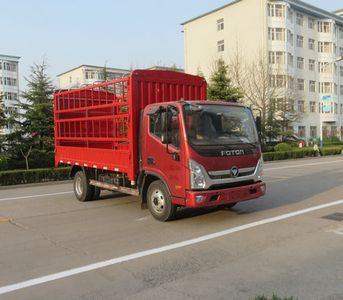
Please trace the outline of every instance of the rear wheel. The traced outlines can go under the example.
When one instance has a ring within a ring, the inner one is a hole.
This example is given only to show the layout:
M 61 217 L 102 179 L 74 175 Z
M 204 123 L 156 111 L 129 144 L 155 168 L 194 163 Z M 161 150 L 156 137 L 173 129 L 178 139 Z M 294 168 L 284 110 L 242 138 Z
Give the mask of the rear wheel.
M 158 180 L 151 183 L 148 189 L 147 194 L 147 204 L 150 212 L 154 218 L 160 221 L 167 221 L 173 219 L 175 216 L 177 206 L 170 201 L 170 196 L 163 182 Z
M 88 179 L 86 175 L 83 171 L 79 171 L 75 174 L 74 179 L 73 187 L 74 189 L 74 193 L 77 199 L 82 202 L 92 200 L 94 195 L 95 190 L 94 186 L 91 186 Z

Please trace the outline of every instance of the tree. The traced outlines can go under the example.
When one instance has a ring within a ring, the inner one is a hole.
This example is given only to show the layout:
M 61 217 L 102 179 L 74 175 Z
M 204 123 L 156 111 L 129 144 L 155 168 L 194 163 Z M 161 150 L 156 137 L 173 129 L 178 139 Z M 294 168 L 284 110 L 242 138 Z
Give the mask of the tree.
M 0 131 L 4 128 L 7 123 L 6 119 L 5 108 L 3 101 L 3 96 L 0 92 Z M 0 132 L 0 151 L 1 153 L 4 149 L 4 137 Z
M 25 112 L 24 117 L 26 124 L 26 133 L 32 137 L 35 143 L 35 148 L 39 150 L 48 151 L 52 151 L 54 148 L 54 131 L 53 108 L 53 97 L 54 87 L 52 81 L 46 72 L 47 66 L 44 60 L 43 60 L 42 64 L 34 64 L 31 68 L 31 73 L 28 78 L 25 78 L 27 82 L 28 90 L 22 93 L 22 97 L 27 101 L 22 103 L 22 108 Z
M 218 59 L 214 64 L 214 68 L 211 76 L 210 81 L 208 88 L 208 100 L 221 100 L 225 101 L 238 102 L 243 96 L 239 88 L 232 85 L 231 79 L 228 75 L 228 67 L 223 59 Z
M 5 108 L 3 100 L 3 94 L 0 93 L 0 130 L 5 126 L 7 122 L 6 121 Z
M 6 136 L 7 147 L 12 159 L 23 157 L 25 160 L 26 168 L 29 169 L 29 157 L 33 152 L 38 152 L 37 156 L 39 160 L 43 160 L 49 152 L 53 151 L 54 147 L 54 133 L 53 110 L 53 86 L 52 81 L 46 73 L 47 66 L 44 60 L 41 64 L 34 64 L 31 68 L 31 72 L 28 78 L 25 78 L 27 82 L 28 90 L 22 93 L 22 98 L 26 101 L 17 100 L 15 105 L 8 114 L 8 122 L 13 129 Z
M 294 90 L 293 84 L 288 76 L 281 75 L 280 66 L 276 65 L 272 66 L 264 55 L 260 54 L 251 62 L 246 62 L 237 50 L 230 61 L 229 67 L 233 80 L 233 84 L 241 90 L 243 94 L 244 102 L 257 112 L 261 117 L 261 133 L 262 141 L 270 141 L 275 138 L 282 137 L 286 134 L 289 126 L 292 122 L 299 121 L 301 115 L 294 110 L 294 100 L 299 97 Z

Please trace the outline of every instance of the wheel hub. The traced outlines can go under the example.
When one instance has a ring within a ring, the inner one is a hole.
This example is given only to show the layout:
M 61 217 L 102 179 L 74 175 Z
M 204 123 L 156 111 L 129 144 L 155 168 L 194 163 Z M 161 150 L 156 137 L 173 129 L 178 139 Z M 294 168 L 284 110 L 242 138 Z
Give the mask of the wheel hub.
M 157 212 L 157 213 L 161 213 L 164 211 L 165 205 L 165 199 L 163 193 L 159 190 L 155 190 L 152 194 L 152 206 L 153 210 Z

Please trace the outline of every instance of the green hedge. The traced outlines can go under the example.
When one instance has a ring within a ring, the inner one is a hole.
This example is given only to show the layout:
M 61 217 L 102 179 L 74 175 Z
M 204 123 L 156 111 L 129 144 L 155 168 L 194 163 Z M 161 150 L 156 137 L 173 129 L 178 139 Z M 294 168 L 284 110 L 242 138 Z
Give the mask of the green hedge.
M 333 147 L 326 147 L 320 148 L 320 154 L 324 156 L 329 155 L 337 155 L 342 153 L 342 146 L 335 146 Z
M 26 170 L 20 170 L 4 171 L 0 172 L 0 186 L 13 185 L 17 184 L 30 183 L 35 183 L 53 181 L 65 180 L 69 179 L 70 169 L 68 166 L 63 168 L 38 169 Z
M 290 150 L 292 151 L 269 152 L 263 153 L 263 157 L 264 161 L 282 160 L 308 157 L 312 157 L 316 156 L 316 155 L 315 151 L 311 148 L 298 148 L 300 149 Z M 337 146 L 339 147 L 326 147 L 320 148 L 320 153 L 322 156 L 331 155 L 337 155 L 342 153 L 342 147 Z

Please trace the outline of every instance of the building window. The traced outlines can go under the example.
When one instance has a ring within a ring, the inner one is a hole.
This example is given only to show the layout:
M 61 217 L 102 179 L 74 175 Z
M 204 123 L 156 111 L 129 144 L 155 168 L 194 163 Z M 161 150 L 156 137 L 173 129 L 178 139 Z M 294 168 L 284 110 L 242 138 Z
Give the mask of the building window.
M 270 75 L 270 86 L 273 87 L 285 87 L 287 86 L 287 82 L 286 75 Z
M 304 69 L 304 58 L 300 57 L 297 57 L 297 68 L 300 69 Z
M 343 104 L 340 104 L 340 114 L 343 114 Z
M 309 71 L 315 71 L 315 60 L 309 59 Z
M 290 22 L 293 23 L 293 12 L 289 7 L 287 10 L 287 17 Z
M 319 85 L 319 91 L 320 93 L 324 93 L 328 94 L 332 93 L 332 83 L 330 82 L 320 82 Z
M 223 52 L 224 50 L 224 40 L 221 40 L 217 42 L 217 51 L 219 52 Z
M 309 39 L 308 42 L 308 46 L 309 50 L 313 50 L 314 52 L 315 48 L 315 40 L 313 39 Z
M 285 64 L 285 52 L 279 51 L 270 51 L 269 54 L 269 63 L 272 64 Z
M 343 56 L 343 47 L 340 47 L 339 50 L 339 56 Z
M 341 27 L 339 27 L 339 38 L 342 39 L 343 39 L 343 28 Z
M 315 29 L 316 20 L 314 18 L 310 17 L 308 19 L 308 28 L 311 29 Z
M 332 27 L 330 22 L 318 22 L 318 32 L 325 33 L 331 33 L 331 27 Z
M 315 113 L 316 111 L 316 102 L 312 101 L 310 101 L 310 111 L 311 113 Z
M 343 85 L 340 85 L 340 95 L 343 95 Z
M 316 82 L 311 80 L 309 82 L 309 92 L 315 92 L 315 90 Z
M 304 91 L 304 79 L 297 79 L 297 89 L 300 91 Z
M 3 69 L 7 71 L 14 72 L 18 71 L 17 70 L 17 65 L 15 63 L 5 62 L 3 64 Z
M 300 26 L 303 26 L 304 18 L 304 16 L 302 14 L 298 13 L 296 15 L 296 24 Z
M 1 85 L 16 86 L 17 84 L 17 80 L 16 78 L 6 77 L 0 77 L 0 83 Z
M 335 82 L 334 87 L 334 94 L 337 95 L 338 95 L 338 86 Z
M 298 136 L 302 138 L 306 137 L 305 136 L 306 127 L 304 126 L 298 126 Z
M 294 56 L 290 53 L 288 53 L 287 59 L 288 65 L 293 67 L 294 63 Z
M 312 138 L 316 138 L 317 136 L 317 127 L 315 126 L 310 126 L 310 137 Z
M 326 62 L 319 62 L 318 65 L 318 72 L 321 73 L 332 73 L 333 69 L 332 71 L 332 63 Z
M 304 39 L 303 36 L 297 35 L 297 47 L 303 48 L 303 43 Z
M 290 30 L 287 30 L 287 39 L 288 43 L 292 46 L 294 45 L 294 37 L 293 32 L 292 34 Z
M 340 76 L 343 77 L 343 66 L 340 66 Z
M 85 79 L 92 79 L 90 80 L 94 79 L 98 79 L 97 72 L 98 71 L 86 71 L 85 74 Z
M 298 112 L 304 113 L 305 111 L 304 105 L 304 101 L 303 100 L 299 100 L 298 103 Z
M 277 17 L 281 18 L 285 16 L 284 10 L 284 6 L 280 4 L 268 4 L 268 16 L 273 17 Z
M 318 42 L 318 52 L 323 53 L 328 53 L 332 52 L 333 46 L 332 48 L 332 43 L 330 42 Z
M 284 41 L 285 39 L 285 29 L 281 28 L 268 28 L 268 32 L 269 40 L 276 41 Z
M 217 30 L 219 31 L 224 30 L 224 19 L 222 18 L 218 20 L 217 21 Z

